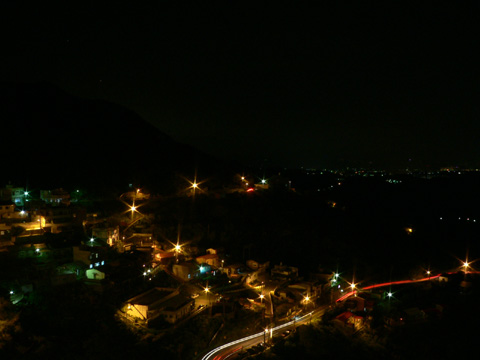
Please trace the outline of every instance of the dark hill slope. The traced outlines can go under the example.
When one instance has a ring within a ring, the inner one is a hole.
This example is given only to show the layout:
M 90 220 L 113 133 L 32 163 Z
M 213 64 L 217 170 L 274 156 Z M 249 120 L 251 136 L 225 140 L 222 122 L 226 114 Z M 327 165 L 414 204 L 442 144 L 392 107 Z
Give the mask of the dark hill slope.
M 144 120 L 135 113 L 118 105 L 98 100 L 90 100 L 74 97 L 46 83 L 36 84 L 10 84 L 0 84 L 2 131 L 2 163 L 1 177 L 4 182 L 9 180 L 23 184 L 26 180 L 39 186 L 50 188 L 58 186 L 83 186 L 110 189 L 124 186 L 128 183 L 135 183 L 151 187 L 153 191 L 162 192 L 173 191 L 174 178 L 178 173 L 193 176 L 196 167 L 209 176 L 225 170 L 225 164 L 191 147 L 177 142 Z

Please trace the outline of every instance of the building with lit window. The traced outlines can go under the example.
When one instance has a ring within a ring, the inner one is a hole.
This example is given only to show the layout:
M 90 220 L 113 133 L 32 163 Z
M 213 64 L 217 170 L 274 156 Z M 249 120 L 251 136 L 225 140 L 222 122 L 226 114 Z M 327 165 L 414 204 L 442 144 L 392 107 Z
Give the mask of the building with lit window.
M 78 261 L 82 262 L 87 265 L 88 269 L 98 268 L 105 265 L 106 259 L 105 253 L 103 248 L 97 247 L 93 247 L 85 246 L 81 247 L 77 246 L 73 246 L 73 261 Z
M 167 288 L 153 288 L 127 301 L 123 308 L 124 313 L 131 318 L 141 320 L 147 323 L 157 319 L 162 319 L 172 324 L 187 316 L 194 308 L 195 304 L 195 300 L 187 296 L 180 293 L 177 289 Z
M 70 193 L 60 188 L 61 189 L 49 190 L 41 190 L 40 193 L 40 199 L 46 203 L 46 204 L 50 204 L 54 206 L 63 205 L 69 205 L 71 200 Z

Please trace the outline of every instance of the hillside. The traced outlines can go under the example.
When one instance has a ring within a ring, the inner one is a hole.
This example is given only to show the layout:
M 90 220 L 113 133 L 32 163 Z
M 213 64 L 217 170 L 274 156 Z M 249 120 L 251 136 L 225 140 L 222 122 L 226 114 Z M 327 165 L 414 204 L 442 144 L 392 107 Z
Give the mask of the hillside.
M 23 183 L 27 182 L 50 188 L 58 186 L 79 186 L 111 188 L 133 183 L 149 186 L 155 191 L 164 192 L 172 191 L 173 179 L 179 174 L 193 177 L 196 167 L 207 176 L 225 169 L 224 163 L 187 145 L 179 143 L 131 111 L 118 105 L 98 100 L 91 100 L 74 97 L 47 83 L 26 84 L 2 83 L 0 87 L 3 143 L 2 160 L 2 180 Z

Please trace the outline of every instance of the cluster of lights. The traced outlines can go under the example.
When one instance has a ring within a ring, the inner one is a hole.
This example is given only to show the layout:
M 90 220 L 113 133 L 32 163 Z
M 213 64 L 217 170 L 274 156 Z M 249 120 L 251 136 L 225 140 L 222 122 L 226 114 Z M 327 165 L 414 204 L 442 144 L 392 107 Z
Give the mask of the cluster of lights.
M 472 219 L 469 217 L 465 218 L 466 221 L 471 221 L 475 223 L 476 223 L 476 219 Z M 444 218 L 443 217 L 439 217 L 439 220 L 444 220 Z M 462 220 L 462 217 L 458 217 L 458 220 Z

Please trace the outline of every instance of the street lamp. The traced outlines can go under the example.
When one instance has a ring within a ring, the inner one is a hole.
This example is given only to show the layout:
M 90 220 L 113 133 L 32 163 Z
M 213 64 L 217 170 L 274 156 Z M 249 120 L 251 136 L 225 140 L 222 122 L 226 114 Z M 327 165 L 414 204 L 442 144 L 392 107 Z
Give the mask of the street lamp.
M 310 297 L 307 295 L 304 299 L 305 305 L 306 303 L 306 307 L 308 310 L 309 300 L 310 302 Z
M 210 303 L 209 296 L 210 291 L 209 289 L 207 284 L 207 286 L 204 290 L 207 296 L 207 302 L 210 307 Z

